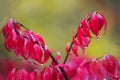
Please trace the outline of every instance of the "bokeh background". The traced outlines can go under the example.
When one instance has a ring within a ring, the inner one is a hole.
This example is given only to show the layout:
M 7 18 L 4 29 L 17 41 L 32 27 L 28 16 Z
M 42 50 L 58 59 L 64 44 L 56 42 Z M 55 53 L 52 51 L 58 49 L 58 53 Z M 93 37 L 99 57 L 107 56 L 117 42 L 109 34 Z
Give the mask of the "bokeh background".
M 72 36 L 76 30 L 77 28 L 77 26 L 82 18 L 88 13 L 92 13 L 95 11 L 97 11 L 101 13 L 106 17 L 107 21 L 108 28 L 105 36 L 104 37 L 100 37 L 100 38 L 97 42 L 94 38 L 92 41 L 89 47 L 87 48 L 86 53 L 91 57 L 99 57 L 104 55 L 105 54 L 111 54 L 115 56 L 116 58 L 120 59 L 120 13 L 120 0 L 0 0 L 0 30 L 10 18 L 12 18 L 28 27 L 28 28 L 32 30 L 36 33 L 40 33 L 41 37 L 42 36 L 50 50 L 57 50 L 61 52 L 62 58 L 62 62 L 64 58 L 66 53 L 65 52 L 65 47 L 68 42 L 71 42 Z M 0 56 L 6 57 L 10 57 L 15 58 L 13 54 L 7 52 L 4 47 L 3 38 L 1 31 L 0 32 Z

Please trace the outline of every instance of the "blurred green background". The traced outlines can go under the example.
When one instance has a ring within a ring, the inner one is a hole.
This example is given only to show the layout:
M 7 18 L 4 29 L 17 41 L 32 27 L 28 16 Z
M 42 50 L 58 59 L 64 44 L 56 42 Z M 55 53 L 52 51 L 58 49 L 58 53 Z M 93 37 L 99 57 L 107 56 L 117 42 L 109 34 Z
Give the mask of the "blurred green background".
M 92 57 L 97 57 L 101 56 L 105 54 L 111 54 L 117 57 L 118 58 L 120 58 L 120 14 L 120 0 L 0 0 L 0 30 L 10 18 L 12 18 L 28 27 L 28 28 L 32 30 L 36 33 L 40 33 L 41 37 L 42 36 L 46 43 L 49 48 L 49 49 L 53 50 L 55 49 L 61 52 L 62 58 L 64 58 L 65 54 L 65 47 L 67 43 L 67 42 L 71 42 L 72 36 L 74 32 L 75 32 L 80 21 L 87 13 L 92 13 L 95 11 L 97 11 L 101 13 L 106 17 L 108 26 L 107 32 L 105 36 L 99 38 L 101 39 L 97 41 L 93 39 L 90 45 L 87 49 L 86 51 L 87 55 L 91 56 Z M 3 45 L 3 37 L 1 31 L 0 33 L 0 55 L 3 56 L 10 56 L 14 54 L 8 54 Z

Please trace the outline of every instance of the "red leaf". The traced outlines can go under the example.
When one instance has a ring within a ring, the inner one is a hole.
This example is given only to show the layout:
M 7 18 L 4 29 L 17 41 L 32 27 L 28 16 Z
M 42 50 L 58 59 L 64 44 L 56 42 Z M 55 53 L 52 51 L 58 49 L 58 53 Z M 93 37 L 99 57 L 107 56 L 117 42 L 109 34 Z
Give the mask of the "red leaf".
M 72 50 L 75 55 L 78 56 L 78 51 L 77 53 L 78 49 L 78 45 L 73 44 L 75 45 L 72 46 Z
M 15 80 L 15 74 L 16 68 L 11 69 L 13 70 L 8 74 L 8 80 Z

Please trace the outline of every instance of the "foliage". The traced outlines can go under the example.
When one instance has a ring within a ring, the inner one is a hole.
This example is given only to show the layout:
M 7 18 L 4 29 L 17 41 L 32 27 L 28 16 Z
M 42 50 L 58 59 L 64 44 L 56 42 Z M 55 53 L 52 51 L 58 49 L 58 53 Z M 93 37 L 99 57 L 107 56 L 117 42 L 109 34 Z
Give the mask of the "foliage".
M 44 68 L 40 70 L 37 68 L 32 69 L 34 70 L 28 70 L 23 67 L 23 69 L 15 67 L 13 69 L 8 75 L 8 80 L 119 80 L 120 78 L 120 64 L 118 60 L 114 57 L 111 55 L 105 55 L 102 57 L 91 59 L 84 55 L 86 54 L 85 50 L 89 45 L 91 42 L 91 40 L 95 38 L 97 40 L 99 39 L 100 31 L 104 28 L 103 36 L 105 34 L 107 27 L 107 25 L 105 17 L 101 14 L 97 12 L 92 13 L 94 14 L 87 14 L 80 22 L 78 26 L 77 30 L 75 34 L 72 38 L 72 42 L 67 44 L 66 49 L 66 53 L 67 53 L 63 63 L 61 62 L 59 62 L 60 57 L 59 52 L 50 50 L 45 43 L 43 38 L 38 34 L 36 34 L 30 30 L 22 24 L 12 19 L 9 20 L 6 25 L 2 28 L 2 32 L 4 37 L 4 44 L 6 49 L 10 52 L 10 51 L 14 51 L 17 57 L 18 56 L 22 56 L 25 60 L 34 62 L 34 64 L 44 64 L 49 60 L 49 56 L 52 60 L 52 62 L 48 66 L 42 67 Z M 57 56 L 53 56 L 53 52 L 57 52 Z M 79 50 L 80 48 L 82 51 L 81 53 Z M 21 29 L 23 26 L 24 30 Z M 69 60 L 68 58 L 69 56 Z

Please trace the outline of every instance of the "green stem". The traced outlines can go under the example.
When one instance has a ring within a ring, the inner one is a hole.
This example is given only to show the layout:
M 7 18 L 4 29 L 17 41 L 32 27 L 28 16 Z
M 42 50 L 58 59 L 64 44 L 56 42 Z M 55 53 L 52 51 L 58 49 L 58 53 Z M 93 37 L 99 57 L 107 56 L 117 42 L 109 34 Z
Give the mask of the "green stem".
M 63 67 L 59 67 L 65 79 L 65 80 L 69 80 L 67 76 L 65 71 L 64 71 Z
M 51 52 L 50 51 L 50 56 L 52 60 L 53 60 L 55 64 L 59 64 L 55 59 Z
M 73 42 L 71 42 L 71 44 L 67 54 L 63 63 L 65 64 L 67 60 L 70 50 L 71 51 L 73 44 Z
M 30 29 L 28 28 L 22 24 L 20 23 L 18 23 L 19 25 L 28 30 Z
M 59 67 L 59 68 L 61 71 L 65 79 L 65 80 L 69 80 L 67 76 L 65 71 L 64 71 L 63 67 Z M 50 53 L 50 57 L 54 62 L 55 64 L 59 64 L 55 59 L 51 52 Z M 27 27 L 20 23 L 18 23 L 19 25 L 28 30 L 29 30 Z
M 59 67 L 59 68 L 61 71 L 65 79 L 65 80 L 69 80 L 67 76 L 65 71 L 64 71 L 63 67 Z M 50 53 L 50 57 L 54 62 L 55 64 L 59 64 L 55 59 L 51 52 Z
M 88 61 L 85 65 L 85 66 L 93 62 L 92 61 L 91 59 L 90 61 Z M 104 57 L 102 55 L 101 57 L 97 57 L 96 60 L 98 60 Z
M 69 53 L 71 50 L 74 43 L 72 42 L 74 41 L 72 41 L 70 46 L 68 50 L 68 54 L 67 52 L 65 59 L 63 63 L 65 64 L 67 60 Z M 74 37 L 75 39 L 77 37 L 77 33 L 78 33 L 77 31 Z M 91 20 L 90 19 L 90 17 L 88 17 L 87 21 Z M 82 25 L 81 26 L 82 28 Z
M 69 53 L 71 50 L 74 43 L 72 42 L 74 41 L 72 41 L 68 50 L 68 53 L 67 53 L 63 63 L 65 64 L 67 60 Z M 74 37 L 75 39 L 77 36 L 77 32 Z

